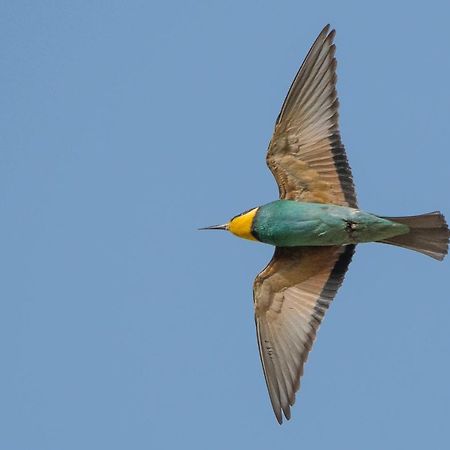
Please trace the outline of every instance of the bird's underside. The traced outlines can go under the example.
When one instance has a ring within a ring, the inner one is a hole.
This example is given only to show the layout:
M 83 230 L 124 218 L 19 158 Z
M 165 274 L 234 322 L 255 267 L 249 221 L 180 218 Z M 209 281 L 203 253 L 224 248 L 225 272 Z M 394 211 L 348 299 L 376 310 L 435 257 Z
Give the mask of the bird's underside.
M 354 245 L 338 247 L 277 247 L 270 263 L 256 278 L 254 284 L 254 295 L 255 317 L 259 349 L 265 377 L 273 409 L 278 422 L 282 423 L 282 412 L 286 418 L 290 419 L 290 408 L 294 403 L 304 365 L 325 312 L 329 306 L 342 282 L 354 251 Z M 315 41 L 293 82 L 281 109 L 267 155 L 267 163 L 279 186 L 280 199 L 333 204 L 357 208 L 357 202 L 351 172 L 340 136 L 338 124 L 338 101 L 336 89 L 336 69 L 335 48 L 333 41 L 335 33 L 326 26 Z

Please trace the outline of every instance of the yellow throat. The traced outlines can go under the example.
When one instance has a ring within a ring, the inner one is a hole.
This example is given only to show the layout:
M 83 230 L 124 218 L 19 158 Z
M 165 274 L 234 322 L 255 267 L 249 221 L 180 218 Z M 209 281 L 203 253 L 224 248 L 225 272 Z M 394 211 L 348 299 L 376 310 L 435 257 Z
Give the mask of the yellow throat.
M 229 222 L 228 226 L 228 230 L 235 235 L 242 238 L 252 240 L 257 240 L 253 235 L 251 231 L 254 218 L 258 209 L 259 208 L 256 208 L 235 217 Z

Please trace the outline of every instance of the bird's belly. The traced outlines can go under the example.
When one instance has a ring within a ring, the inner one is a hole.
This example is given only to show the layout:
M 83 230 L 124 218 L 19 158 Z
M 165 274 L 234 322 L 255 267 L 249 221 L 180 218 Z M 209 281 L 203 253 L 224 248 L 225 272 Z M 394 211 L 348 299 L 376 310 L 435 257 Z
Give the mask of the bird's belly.
M 409 232 L 408 227 L 353 208 L 332 205 L 308 203 L 303 203 L 285 200 L 280 200 L 264 206 L 260 208 L 255 219 L 254 234 L 257 239 L 263 242 L 282 247 L 297 246 L 319 246 L 344 245 L 365 242 L 377 241 Z

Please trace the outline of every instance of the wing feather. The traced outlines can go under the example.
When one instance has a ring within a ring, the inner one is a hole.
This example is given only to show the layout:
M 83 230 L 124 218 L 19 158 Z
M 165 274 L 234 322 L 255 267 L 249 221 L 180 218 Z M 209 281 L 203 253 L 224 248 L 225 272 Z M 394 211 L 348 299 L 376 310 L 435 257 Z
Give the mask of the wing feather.
M 336 32 L 327 25 L 318 36 L 292 83 L 277 120 L 274 133 L 267 154 L 267 163 L 278 184 L 281 198 L 312 202 L 329 203 L 353 207 L 357 207 L 357 203 L 351 170 L 341 141 L 338 122 L 338 110 L 339 104 L 336 88 L 336 66 L 334 38 Z
M 313 343 L 318 328 L 343 279 L 354 250 L 354 245 L 343 247 L 306 247 L 276 248 L 274 256 L 269 264 L 257 277 L 254 284 L 255 318 L 260 356 L 272 406 L 278 422 L 282 423 L 283 413 L 286 420 L 290 418 L 290 407 L 295 403 L 295 394 L 300 385 L 300 378 L 303 373 L 303 367 Z

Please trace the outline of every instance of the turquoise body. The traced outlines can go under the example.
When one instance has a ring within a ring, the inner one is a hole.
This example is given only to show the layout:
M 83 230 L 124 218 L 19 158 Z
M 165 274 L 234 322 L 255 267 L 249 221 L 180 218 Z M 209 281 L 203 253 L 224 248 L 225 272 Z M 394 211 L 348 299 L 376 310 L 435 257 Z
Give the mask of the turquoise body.
M 262 242 L 282 247 L 299 246 L 323 246 L 352 244 L 365 242 L 378 241 L 399 235 L 409 233 L 409 227 L 353 208 L 328 204 L 310 203 L 305 203 L 289 200 L 278 200 L 262 206 L 258 209 L 252 225 L 252 234 Z

